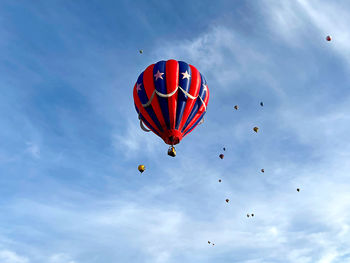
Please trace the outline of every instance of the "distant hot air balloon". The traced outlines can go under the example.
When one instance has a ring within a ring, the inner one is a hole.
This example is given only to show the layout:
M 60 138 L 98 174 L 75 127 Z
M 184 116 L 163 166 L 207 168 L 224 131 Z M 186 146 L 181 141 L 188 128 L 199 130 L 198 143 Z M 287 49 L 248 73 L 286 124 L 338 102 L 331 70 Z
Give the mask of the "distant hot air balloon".
M 253 129 L 255 133 L 256 132 L 257 133 L 259 129 L 258 127 L 254 127 Z
M 143 165 L 139 165 L 138 168 L 139 172 L 142 173 L 145 171 L 145 166 Z
M 224 158 L 224 154 L 220 154 L 219 156 L 221 160 L 222 159 Z
M 235 105 L 234 108 L 236 110 L 238 110 L 239 106 L 238 108 L 238 105 Z
M 139 53 L 142 54 L 143 52 L 143 50 L 139 50 Z
M 254 217 L 254 214 L 251 214 L 252 217 Z
M 298 187 L 297 189 L 298 193 L 300 190 Z
M 224 200 L 227 202 L 225 203 L 229 203 L 229 199 Z
M 264 107 L 262 106 L 264 106 L 263 102 L 260 102 L 260 106 Z
M 221 182 L 223 180 L 220 179 L 217 181 Z
M 248 213 L 247 215 L 248 219 L 250 215 Z
M 332 39 L 332 38 L 329 34 L 326 38 L 327 41 L 331 41 Z
M 172 146 L 177 144 L 187 135 L 193 131 L 203 118 L 206 112 L 209 99 L 209 91 L 207 83 L 203 75 L 193 66 L 181 61 L 171 60 L 166 61 L 160 61 L 147 67 L 140 75 L 134 87 L 133 94 L 135 107 L 139 117 L 141 128 L 146 131 L 151 131 L 163 139 L 165 143 Z M 148 130 L 144 125 L 148 126 Z
M 264 169 L 261 169 L 261 172 L 264 173 Z

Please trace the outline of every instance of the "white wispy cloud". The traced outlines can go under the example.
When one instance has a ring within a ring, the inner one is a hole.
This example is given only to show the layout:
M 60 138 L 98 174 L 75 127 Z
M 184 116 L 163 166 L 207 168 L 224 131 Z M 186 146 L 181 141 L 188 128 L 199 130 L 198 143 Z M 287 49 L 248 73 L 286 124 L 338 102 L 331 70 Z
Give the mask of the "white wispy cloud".
M 26 143 L 27 147 L 26 149 L 34 158 L 39 159 L 40 157 L 40 150 L 39 145 L 36 144 L 32 142 L 28 142 Z
M 147 256 L 150 262 L 176 262 L 178 258 L 190 256 L 182 252 L 190 250 L 200 259 L 214 259 L 223 255 L 229 255 L 231 251 L 249 250 L 255 254 L 250 257 L 240 254 L 236 262 L 247 262 L 262 259 L 261 263 L 276 260 L 288 262 L 314 262 L 328 259 L 334 250 L 343 256 L 350 252 L 346 245 L 349 240 L 349 200 L 344 199 L 348 190 L 345 184 L 342 188 L 335 182 L 331 184 L 328 176 L 317 176 L 317 185 L 315 185 L 315 176 L 325 169 L 326 164 L 313 170 L 312 174 L 301 169 L 294 171 L 297 175 L 294 180 L 301 182 L 302 186 L 300 194 L 295 191 L 295 182 L 286 180 L 275 189 L 269 189 L 261 179 L 246 185 L 242 184 L 235 186 L 229 182 L 235 179 L 226 178 L 221 186 L 208 177 L 210 171 L 205 172 L 207 165 L 196 170 L 196 175 L 190 170 L 175 173 L 169 172 L 184 179 L 175 181 L 160 192 L 148 187 L 135 191 L 127 191 L 116 200 L 112 198 L 97 201 L 92 197 L 85 196 L 89 206 L 83 209 L 77 207 L 67 206 L 62 203 L 39 203 L 22 200 L 10 205 L 24 218 L 34 218 L 64 236 L 73 235 L 81 242 L 74 249 L 82 252 L 93 244 L 103 244 L 110 247 L 112 243 L 115 248 L 114 257 L 120 257 L 120 249 L 125 245 Z M 331 176 L 338 179 L 346 177 L 348 168 L 344 167 Z M 248 212 L 255 213 L 255 218 L 245 218 Z M 215 247 L 208 247 L 207 240 L 216 243 Z M 223 199 L 230 197 L 230 204 L 226 204 Z M 281 164 L 284 173 L 291 172 Z M 344 159 L 338 159 L 337 165 L 344 163 Z M 251 190 L 260 188 L 265 190 L 261 191 Z M 267 194 L 272 190 L 274 194 Z M 38 215 L 35 211 L 41 211 Z
M 131 157 L 138 153 L 145 155 L 154 155 L 154 154 L 162 143 L 163 143 L 162 139 L 158 138 L 153 132 L 145 132 L 140 128 L 139 123 L 137 116 L 136 112 L 134 118 L 125 120 L 127 124 L 125 130 L 121 132 L 120 131 L 116 132 L 113 136 L 113 145 L 117 151 L 121 153 L 127 157 Z
M 347 26 L 350 22 L 350 16 L 347 11 L 350 6 L 347 1 L 333 2 L 324 2 L 312 1 L 298 0 L 298 2 L 312 22 L 314 27 L 318 30 L 320 37 L 321 35 L 324 39 L 327 35 L 331 35 L 333 37 L 333 41 L 330 46 L 336 51 L 338 52 L 340 58 L 345 57 L 349 63 L 350 55 L 350 48 L 348 44 L 350 40 L 350 33 Z
M 308 21 L 309 22 L 308 18 L 303 9 L 298 3 L 297 1 L 276 1 L 273 0 L 269 1 L 265 1 L 261 3 L 261 11 L 264 15 L 265 19 L 264 22 L 268 25 L 270 30 L 267 31 L 266 34 L 272 33 L 272 35 L 277 42 L 283 40 L 285 44 L 294 48 L 302 48 L 307 40 L 309 40 L 309 34 L 313 35 L 313 31 L 309 29 Z
M 196 66 L 199 70 L 209 80 L 215 80 L 215 88 L 212 90 L 216 96 L 220 96 L 222 92 L 226 93 L 235 90 L 236 92 L 242 90 L 242 86 L 235 86 L 238 82 L 246 79 L 249 75 L 250 79 L 260 79 L 260 81 L 267 79 L 270 84 L 270 87 L 282 92 L 273 82 L 274 79 L 267 69 L 265 68 L 273 64 L 271 62 L 260 48 L 239 33 L 230 29 L 225 26 L 213 26 L 206 32 L 191 40 L 186 39 L 182 39 L 174 43 L 174 41 L 171 42 L 163 41 L 155 48 L 154 56 L 160 60 L 166 58 L 172 58 L 185 61 Z M 209 86 L 214 84 L 209 81 Z M 220 93 L 215 91 L 220 89 Z
M 349 3 L 345 1 L 331 2 L 308 1 L 304 0 L 296 1 L 265 1 L 263 5 L 266 13 L 267 21 L 274 34 L 284 39 L 286 44 L 295 47 L 302 48 L 311 44 L 315 44 L 321 47 L 326 47 L 335 51 L 340 59 L 345 59 L 349 64 L 350 56 L 350 49 L 348 44 L 350 40 L 350 33 L 347 26 L 350 22 L 350 16 L 347 11 L 349 7 Z M 333 39 L 329 44 L 325 39 L 327 35 L 331 35 Z
M 21 256 L 14 252 L 9 250 L 0 250 L 0 262 L 5 263 L 29 263 L 30 261 L 29 262 L 28 258 Z
M 48 261 L 50 263 L 77 263 L 77 262 L 71 259 L 68 255 L 61 253 L 57 254 L 55 254 L 51 256 L 50 257 Z

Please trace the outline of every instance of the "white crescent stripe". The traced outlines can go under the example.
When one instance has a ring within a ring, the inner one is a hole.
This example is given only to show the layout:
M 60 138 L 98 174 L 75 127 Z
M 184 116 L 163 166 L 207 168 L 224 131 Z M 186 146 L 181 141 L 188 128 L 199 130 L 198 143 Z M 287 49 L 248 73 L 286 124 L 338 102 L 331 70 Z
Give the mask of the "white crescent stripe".
M 202 98 L 198 95 L 197 97 L 193 96 L 187 92 L 179 86 L 172 92 L 167 94 L 162 94 L 164 93 L 159 92 L 155 89 L 152 94 L 148 102 L 142 105 L 144 108 L 149 106 L 151 103 L 154 97 L 155 93 L 159 96 L 164 98 L 168 98 L 174 95 L 179 88 L 188 98 L 189 98 L 193 100 L 199 98 L 204 106 L 206 112 L 206 106 Z
M 166 98 L 170 97 L 174 95 L 178 89 L 177 87 L 174 91 L 168 94 L 163 94 L 159 92 L 156 90 L 154 91 L 156 92 L 158 96 Z
M 144 108 L 149 106 L 151 103 L 154 97 L 155 93 L 155 91 L 154 91 L 151 96 L 151 97 L 147 103 L 146 104 L 142 104 L 142 105 Z
M 139 114 L 140 125 L 141 129 L 146 132 L 150 132 L 152 130 L 147 129 L 144 125 L 140 117 L 140 116 Z

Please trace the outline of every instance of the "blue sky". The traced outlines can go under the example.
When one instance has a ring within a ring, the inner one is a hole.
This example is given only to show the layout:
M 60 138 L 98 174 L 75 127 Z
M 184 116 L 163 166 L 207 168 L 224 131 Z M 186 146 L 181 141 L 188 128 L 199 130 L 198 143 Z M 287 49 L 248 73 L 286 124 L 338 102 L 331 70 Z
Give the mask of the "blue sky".
M 350 106 L 349 75 L 350 60 L 349 3 L 345 1 L 263 1 L 148 1 L 1 1 L 0 7 L 0 263 L 90 263 L 139 262 L 143 263 L 204 262 L 270 263 L 274 262 L 323 263 L 350 263 L 350 142 L 348 133 L 350 128 Z M 211 95 L 204 124 L 198 127 L 177 146 L 177 158 L 166 156 L 167 147 L 161 139 L 140 129 L 133 103 L 132 88 L 139 74 L 150 64 L 167 59 L 183 60 L 197 67 L 207 80 Z M 140 176 L 136 167 L 142 163 L 147 171 Z M 218 159 L 222 147 L 226 147 L 225 159 Z M 329 33 L 334 38 L 330 43 L 324 39 Z M 254 126 L 261 127 L 257 135 L 251 130 Z M 247 218 L 246 213 L 255 213 L 255 218 Z M 232 107 L 237 104 L 241 107 L 237 112 Z M 207 240 L 214 242 L 216 246 L 209 246 Z M 264 108 L 258 105 L 264 100 Z

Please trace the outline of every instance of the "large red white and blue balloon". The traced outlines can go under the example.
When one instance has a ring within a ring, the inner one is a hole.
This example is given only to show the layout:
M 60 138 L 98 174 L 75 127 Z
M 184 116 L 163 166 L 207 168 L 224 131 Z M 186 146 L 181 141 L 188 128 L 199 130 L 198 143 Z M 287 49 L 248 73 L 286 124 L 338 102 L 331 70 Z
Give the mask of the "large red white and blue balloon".
M 141 128 L 147 130 L 143 125 L 143 123 L 152 131 L 164 140 L 164 142 L 170 145 L 174 145 L 179 143 L 181 139 L 191 132 L 202 120 L 206 112 L 209 99 L 209 91 L 206 80 L 200 72 L 193 66 L 181 61 L 170 60 L 166 61 L 160 61 L 147 67 L 139 76 L 134 88 L 133 93 L 135 107 L 140 119 Z

